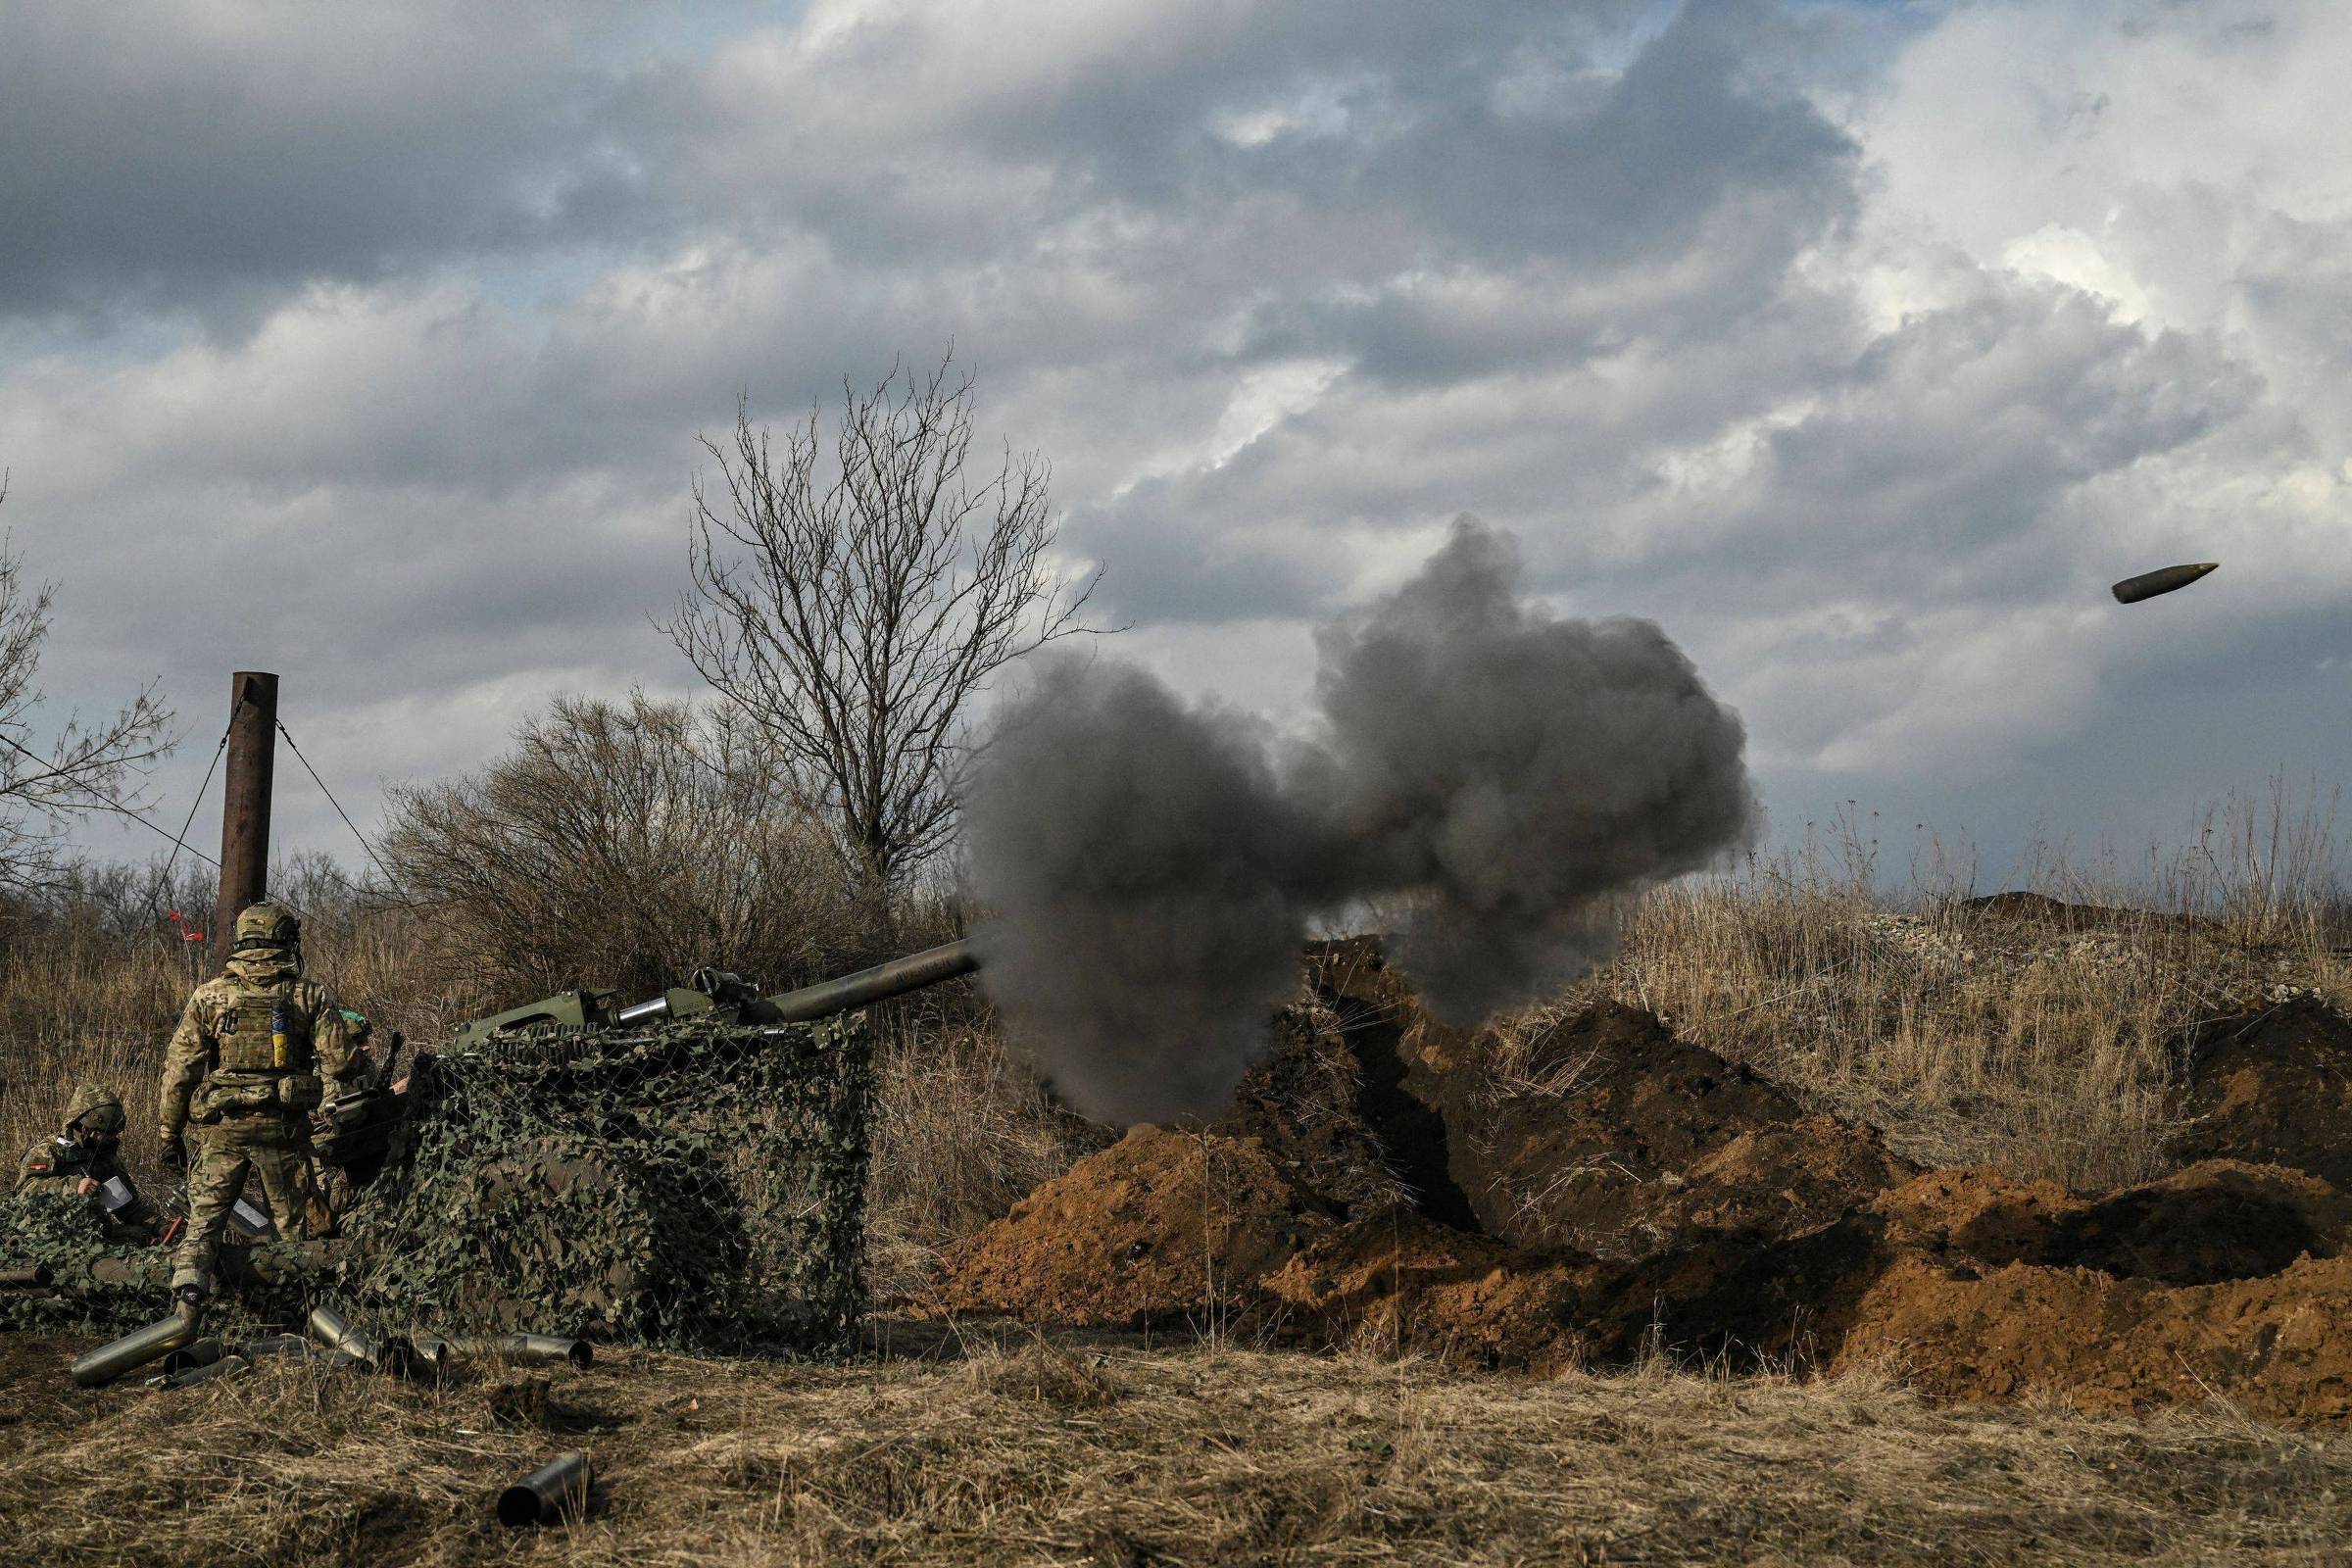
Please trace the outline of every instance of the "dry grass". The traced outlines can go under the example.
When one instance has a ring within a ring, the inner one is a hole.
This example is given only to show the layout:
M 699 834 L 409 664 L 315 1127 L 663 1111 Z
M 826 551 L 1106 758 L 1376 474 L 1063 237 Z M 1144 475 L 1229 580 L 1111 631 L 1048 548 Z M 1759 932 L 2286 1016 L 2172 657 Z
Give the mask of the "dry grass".
M 1629 909 L 1619 960 L 1551 1005 L 1504 1023 L 1502 1061 L 1596 990 L 1659 1012 L 1684 1036 L 1759 1068 L 1819 1108 L 1878 1126 L 1897 1152 L 1928 1165 L 1990 1164 L 2016 1176 L 2100 1190 L 2161 1173 L 2183 1046 L 2196 1026 L 2301 988 L 2352 1003 L 2352 915 L 2338 882 L 2333 817 L 2298 817 L 2280 794 L 2266 814 L 2241 802 L 2234 814 L 2211 813 L 2195 847 L 2129 878 L 2106 865 L 2093 876 L 2043 851 L 2032 878 L 2042 894 L 2103 912 L 2071 925 L 1996 919 L 1968 907 L 1966 886 L 1925 875 L 1900 899 L 1883 892 L 1872 845 L 1849 820 L 1828 845 L 1748 863 L 1738 875 L 1655 889 Z
M 884 1027 L 877 1061 L 879 1079 L 867 1228 L 870 1285 L 885 1299 L 914 1298 L 928 1291 L 940 1250 L 1005 1213 L 1021 1198 L 1107 1141 L 1105 1132 L 1058 1109 L 993 1030 L 960 1023 Z
M 619 1351 L 588 1373 L 553 1372 L 545 1425 L 503 1426 L 492 1411 L 500 1374 L 477 1374 L 441 1391 L 284 1366 L 190 1392 L 71 1391 L 44 1361 L 65 1347 L 18 1341 L 0 1427 L 0 1526 L 19 1559 L 115 1564 L 551 1562 L 575 1564 L 1843 1562 L 2218 1563 L 2339 1561 L 2352 1538 L 2352 1439 L 2259 1429 L 2220 1409 L 2142 1423 L 2080 1418 L 2056 1409 L 1936 1410 L 1875 1377 L 1804 1385 L 1668 1373 L 1535 1382 L 1392 1363 L 1100 1342 L 975 1347 L 970 1358 L 812 1369 Z M 588 1519 L 571 1527 L 509 1535 L 490 1516 L 496 1489 L 562 1448 L 589 1451 L 600 1478 Z

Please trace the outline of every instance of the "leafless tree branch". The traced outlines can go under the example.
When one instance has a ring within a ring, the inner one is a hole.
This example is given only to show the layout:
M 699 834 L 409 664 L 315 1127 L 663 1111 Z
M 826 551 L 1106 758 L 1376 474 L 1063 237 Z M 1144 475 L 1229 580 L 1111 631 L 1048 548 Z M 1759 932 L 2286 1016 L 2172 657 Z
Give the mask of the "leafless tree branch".
M 695 481 L 689 588 L 663 629 L 712 688 L 760 727 L 783 758 L 794 804 L 836 830 L 849 870 L 882 888 L 892 888 L 946 848 L 955 828 L 970 700 L 1004 663 L 1050 642 L 1092 631 L 1080 617 L 1101 575 L 1067 573 L 1052 558 L 1058 528 L 1050 509 L 1051 466 L 1040 454 L 1005 451 L 996 474 L 974 487 L 967 473 L 973 436 L 973 380 L 954 366 L 952 352 L 925 377 L 895 368 L 869 392 L 847 383 L 829 440 L 821 405 L 775 443 L 766 427 L 754 430 L 744 399 L 729 443 L 702 442 L 718 466 L 720 491 Z
M 64 834 L 73 822 L 93 812 L 136 810 L 140 803 L 125 794 L 175 742 L 169 730 L 172 717 L 152 682 L 108 720 L 87 723 L 71 713 L 45 741 L 35 733 L 34 719 L 44 701 L 37 679 L 41 650 L 49 630 L 54 585 L 28 582 L 8 537 L 0 534 L 0 886 L 30 889 L 54 881 L 64 854 Z M 0 472 L 0 502 L 6 497 L 6 474 Z

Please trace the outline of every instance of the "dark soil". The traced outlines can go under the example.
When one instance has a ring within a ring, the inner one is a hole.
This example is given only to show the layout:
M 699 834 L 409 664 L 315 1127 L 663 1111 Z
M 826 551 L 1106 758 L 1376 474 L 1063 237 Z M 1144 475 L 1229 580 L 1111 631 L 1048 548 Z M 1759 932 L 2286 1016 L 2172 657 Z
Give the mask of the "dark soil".
M 2299 1168 L 2320 1175 L 2338 1187 L 2352 1188 L 2352 1023 L 2314 998 L 2308 997 L 2203 1027 L 2188 1047 L 2188 1086 L 2184 1108 L 2191 1122 L 2175 1147 L 2184 1160 L 2228 1159 Z

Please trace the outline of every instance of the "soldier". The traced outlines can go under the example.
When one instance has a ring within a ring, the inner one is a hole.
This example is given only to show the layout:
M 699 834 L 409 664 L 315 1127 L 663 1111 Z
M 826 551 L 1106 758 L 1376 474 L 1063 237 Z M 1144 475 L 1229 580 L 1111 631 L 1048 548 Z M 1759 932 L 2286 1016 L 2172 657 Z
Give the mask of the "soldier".
M 29 1150 L 21 1164 L 17 1191 L 21 1193 L 44 1183 L 71 1183 L 75 1192 L 97 1204 L 109 1240 L 155 1240 L 160 1221 L 155 1210 L 131 1184 L 120 1161 L 119 1151 L 125 1120 L 120 1097 L 95 1085 L 77 1085 L 69 1101 L 59 1135 Z
M 321 1074 L 338 1079 L 351 1072 L 352 1054 L 345 1020 L 321 986 L 300 973 L 300 923 L 290 911 L 267 900 L 242 910 L 235 923 L 232 953 L 221 975 L 197 987 L 167 1051 L 159 1118 L 166 1165 L 188 1170 L 188 1225 L 173 1259 L 172 1292 L 185 1310 L 195 1311 L 210 1293 L 216 1249 L 231 1203 L 242 1194 L 249 1173 L 257 1175 L 279 1235 L 291 1241 L 304 1235 L 304 1165 L 309 1140 L 309 1117 L 322 1099 Z M 182 1148 L 182 1130 L 191 1130 L 193 1154 Z
M 376 1059 L 372 1021 L 346 1007 L 340 1014 L 351 1054 L 345 1071 L 325 1082 L 325 1097 L 312 1116 L 306 1209 L 310 1236 L 334 1236 L 359 1194 L 380 1170 L 385 1149 L 405 1108 L 406 1077 L 386 1087 L 384 1064 Z M 397 1054 L 405 1041 L 396 1030 L 390 1036 L 390 1053 Z

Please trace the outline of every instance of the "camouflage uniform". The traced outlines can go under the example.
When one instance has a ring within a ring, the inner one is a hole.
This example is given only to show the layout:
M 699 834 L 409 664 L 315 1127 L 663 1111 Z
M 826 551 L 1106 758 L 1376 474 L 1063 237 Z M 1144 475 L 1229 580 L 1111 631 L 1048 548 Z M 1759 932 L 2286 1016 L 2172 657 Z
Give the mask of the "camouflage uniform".
M 343 1034 L 351 1053 L 345 1071 L 326 1080 L 322 1104 L 310 1115 L 311 1145 L 306 1166 L 305 1202 L 308 1232 L 313 1238 L 335 1235 L 365 1182 L 357 1181 L 348 1165 L 334 1157 L 341 1135 L 333 1111 L 338 1102 L 381 1089 L 383 1074 L 369 1051 L 373 1024 L 359 1012 L 341 1008 Z
M 77 1086 L 67 1106 L 59 1135 L 30 1149 L 21 1162 L 16 1191 L 21 1193 L 44 1183 L 77 1184 L 85 1178 L 102 1190 L 88 1196 L 101 1212 L 109 1240 L 153 1240 L 159 1215 L 131 1184 L 119 1159 L 120 1141 L 125 1119 L 119 1097 L 94 1085 Z M 116 1182 L 128 1200 L 110 1208 L 104 1188 Z
M 264 901 L 238 915 L 234 948 L 221 975 L 196 988 L 167 1052 L 159 1119 L 168 1161 L 187 1129 L 195 1146 L 188 1161 L 188 1228 L 174 1255 L 173 1290 L 209 1294 L 216 1248 L 231 1203 L 242 1194 L 249 1173 L 257 1175 L 280 1237 L 291 1240 L 305 1236 L 303 1168 L 309 1142 L 309 1115 L 322 1100 L 321 1074 L 337 1079 L 351 1071 L 353 1056 L 343 1016 L 321 986 L 300 974 L 298 923 L 289 911 Z

